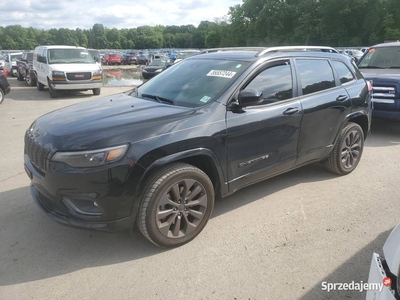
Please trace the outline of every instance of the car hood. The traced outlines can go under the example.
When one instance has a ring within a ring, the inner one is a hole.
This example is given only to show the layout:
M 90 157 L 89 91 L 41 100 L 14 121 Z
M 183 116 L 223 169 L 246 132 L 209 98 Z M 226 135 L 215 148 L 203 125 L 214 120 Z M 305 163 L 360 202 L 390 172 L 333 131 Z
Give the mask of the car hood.
M 146 66 L 148 67 L 144 68 L 144 70 L 148 71 L 152 72 L 150 71 L 155 71 L 161 69 L 161 70 L 165 67 L 163 66 Z
M 106 145 L 138 141 L 149 137 L 155 128 L 159 129 L 166 125 L 172 123 L 177 120 L 184 118 L 193 113 L 194 109 L 165 104 L 133 97 L 127 94 L 117 94 L 63 108 L 44 115 L 37 119 L 31 129 L 36 140 L 47 148 L 54 150 L 83 150 L 88 149 L 96 143 L 94 147 L 101 146 L 102 140 Z
M 51 66 L 53 70 L 68 72 L 82 72 L 95 71 L 101 69 L 101 67 L 96 63 L 88 63 L 86 64 L 52 64 L 48 65 Z
M 369 80 L 378 79 L 385 79 L 400 80 L 400 69 L 360 69 L 361 73 L 362 72 L 363 77 Z
M 389 268 L 392 273 L 393 274 L 397 276 L 399 271 L 400 261 L 400 224 L 398 224 L 392 231 L 390 234 L 383 247 L 384 256 L 386 261 Z

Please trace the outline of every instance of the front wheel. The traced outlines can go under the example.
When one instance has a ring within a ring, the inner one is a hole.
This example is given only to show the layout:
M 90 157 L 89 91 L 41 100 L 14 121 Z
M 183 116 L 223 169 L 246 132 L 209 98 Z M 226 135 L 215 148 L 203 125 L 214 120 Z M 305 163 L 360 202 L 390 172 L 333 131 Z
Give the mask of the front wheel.
M 44 85 L 43 84 L 38 81 L 40 80 L 37 80 L 36 83 L 38 91 L 44 91 Z
M 354 123 L 348 123 L 342 130 L 334 147 L 332 151 L 327 159 L 324 163 L 327 169 L 335 173 L 342 175 L 346 175 L 352 172 L 357 166 L 361 158 L 363 152 L 364 142 L 364 133 L 362 129 L 358 124 Z
M 5 93 L 0 87 L 0 104 L 2 104 L 5 98 Z
M 191 165 L 180 163 L 175 163 L 160 170 L 147 181 L 142 200 L 137 221 L 139 229 L 144 236 L 150 241 L 156 245 L 162 247 L 177 247 L 189 242 L 197 236 L 203 229 L 207 223 L 213 210 L 214 202 L 214 190 L 212 182 L 206 174 L 201 170 Z
M 51 85 L 50 81 L 48 81 L 48 86 L 50 94 L 50 97 L 53 98 L 57 98 L 58 96 L 58 91 L 53 89 Z
M 94 95 L 100 95 L 101 91 L 101 89 L 99 88 L 94 89 L 92 90 Z

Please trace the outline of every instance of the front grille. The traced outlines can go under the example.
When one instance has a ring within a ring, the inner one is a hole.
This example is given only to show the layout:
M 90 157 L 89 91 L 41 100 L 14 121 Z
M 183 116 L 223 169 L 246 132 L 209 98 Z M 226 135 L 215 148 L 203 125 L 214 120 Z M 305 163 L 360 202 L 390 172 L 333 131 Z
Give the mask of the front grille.
M 40 171 L 45 172 L 46 170 L 46 159 L 49 152 L 49 151 L 39 144 L 27 133 L 25 136 L 25 152 L 28 156 L 34 166 L 38 168 Z
M 90 80 L 92 76 L 91 77 L 91 72 L 75 72 L 73 73 L 67 73 L 67 79 L 71 81 L 88 80 Z
M 391 86 L 384 87 L 382 86 L 373 86 L 373 96 L 374 98 L 385 99 L 394 99 L 396 96 L 396 91 L 395 87 Z

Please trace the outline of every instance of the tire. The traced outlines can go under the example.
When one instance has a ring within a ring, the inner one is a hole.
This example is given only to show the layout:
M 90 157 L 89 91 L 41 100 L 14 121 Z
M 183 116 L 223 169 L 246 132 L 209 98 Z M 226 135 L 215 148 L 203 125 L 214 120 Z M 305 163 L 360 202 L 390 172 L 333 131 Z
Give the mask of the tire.
M 58 96 L 58 91 L 53 89 L 51 86 L 50 81 L 48 81 L 48 86 L 51 99 L 52 98 L 57 98 Z
M 22 76 L 22 73 L 21 75 L 19 68 L 17 71 L 17 80 L 20 81 L 24 81 L 24 76 Z
M 33 86 L 35 85 L 35 81 L 33 80 L 32 79 L 31 75 L 28 71 L 25 77 L 25 80 L 28 85 Z
M 5 97 L 5 93 L 0 87 L 0 103 L 1 105 L 4 101 Z
M 140 231 L 149 241 L 160 247 L 176 247 L 187 243 L 195 238 L 203 229 L 206 225 L 212 213 L 214 204 L 214 188 L 212 183 L 208 176 L 201 170 L 191 165 L 182 163 L 176 163 L 168 166 L 155 173 L 146 183 L 137 219 L 137 224 Z
M 92 90 L 94 95 L 100 95 L 101 91 L 101 89 L 99 88 L 94 89 Z
M 342 130 L 334 147 L 332 151 L 328 157 L 324 162 L 326 168 L 332 172 L 336 173 L 340 175 L 346 175 L 352 172 L 357 166 L 361 158 L 363 152 L 364 142 L 364 133 L 362 129 L 358 124 L 354 123 L 348 123 Z
M 36 82 L 37 88 L 39 91 L 44 91 L 44 85 L 37 80 Z

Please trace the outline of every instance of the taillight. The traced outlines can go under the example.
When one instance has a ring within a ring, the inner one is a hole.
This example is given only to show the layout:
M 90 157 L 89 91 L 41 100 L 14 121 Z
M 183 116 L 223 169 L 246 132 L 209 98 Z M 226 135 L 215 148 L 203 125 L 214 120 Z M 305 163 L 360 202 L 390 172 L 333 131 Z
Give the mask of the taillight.
M 372 81 L 367 80 L 368 91 L 371 92 L 372 92 L 373 88 L 372 85 Z

